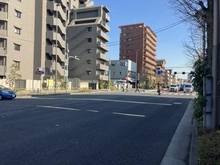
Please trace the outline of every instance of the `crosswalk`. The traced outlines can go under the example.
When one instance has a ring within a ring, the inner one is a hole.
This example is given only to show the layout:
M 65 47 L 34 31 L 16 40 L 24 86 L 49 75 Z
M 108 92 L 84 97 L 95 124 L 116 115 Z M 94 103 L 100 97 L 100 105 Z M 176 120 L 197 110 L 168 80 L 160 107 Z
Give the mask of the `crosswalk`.
M 178 92 L 180 93 L 170 92 L 161 92 L 161 95 L 167 95 L 174 96 L 172 95 L 177 96 L 195 96 L 198 94 L 194 93 L 186 93 Z M 146 94 L 154 95 L 158 95 L 158 93 L 156 92 L 147 92 Z

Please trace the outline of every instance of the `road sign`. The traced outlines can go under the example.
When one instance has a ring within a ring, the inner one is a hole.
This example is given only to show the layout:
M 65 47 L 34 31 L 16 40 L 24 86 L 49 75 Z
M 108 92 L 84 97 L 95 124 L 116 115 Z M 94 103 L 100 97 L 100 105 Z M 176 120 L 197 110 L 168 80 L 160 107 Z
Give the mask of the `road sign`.
M 162 75 L 162 70 L 158 70 L 157 73 L 158 75 Z

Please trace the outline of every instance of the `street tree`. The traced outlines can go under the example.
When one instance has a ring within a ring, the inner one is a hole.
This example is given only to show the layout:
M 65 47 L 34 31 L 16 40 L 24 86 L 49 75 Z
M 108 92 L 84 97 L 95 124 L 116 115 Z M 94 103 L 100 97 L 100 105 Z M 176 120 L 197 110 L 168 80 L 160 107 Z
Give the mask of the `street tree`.
M 198 27 L 202 29 L 203 28 L 206 30 L 207 34 L 206 41 L 207 45 L 206 54 L 206 58 L 205 60 L 207 64 L 207 69 L 211 70 L 212 63 L 212 59 L 213 31 L 213 7 L 214 1 L 212 0 L 168 0 L 171 7 L 176 15 L 177 15 L 184 21 L 190 24 L 192 28 L 198 29 Z M 186 46 L 189 48 L 190 44 Z M 196 57 L 199 54 L 195 54 Z
M 6 80 L 6 83 L 10 85 L 9 86 L 13 89 L 15 88 L 15 84 L 16 80 L 20 80 L 22 77 L 22 75 L 18 73 L 20 69 L 20 67 L 14 64 L 12 64 L 10 68 L 10 72 Z

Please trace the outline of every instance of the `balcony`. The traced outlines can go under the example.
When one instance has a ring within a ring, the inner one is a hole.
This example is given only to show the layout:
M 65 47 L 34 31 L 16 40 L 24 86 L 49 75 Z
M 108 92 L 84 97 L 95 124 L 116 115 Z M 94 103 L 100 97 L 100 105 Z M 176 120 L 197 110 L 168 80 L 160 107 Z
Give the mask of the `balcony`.
M 108 71 L 109 70 L 109 66 L 101 64 L 97 64 L 97 70 L 101 70 Z
M 110 31 L 110 27 L 106 24 L 100 23 L 99 26 L 103 29 L 108 32 Z
M 66 14 L 63 10 L 61 6 L 55 6 L 58 4 L 53 2 L 55 1 L 48 1 L 47 4 L 47 9 L 55 12 L 58 11 L 58 14 L 63 21 L 65 21 L 66 17 Z
M 7 35 L 7 30 L 4 29 L 0 29 L 0 38 L 5 38 Z
M 110 17 L 106 12 L 106 22 L 110 22 Z
M 51 66 L 52 66 L 53 70 L 53 74 L 55 74 L 55 61 L 51 60 L 47 60 L 45 64 L 45 67 L 48 68 Z M 62 66 L 61 67 L 60 63 L 57 63 L 57 70 L 58 76 L 63 76 L 64 74 L 64 70 Z
M 1 64 L 0 69 L 0 76 L 5 76 L 6 68 L 6 66 L 2 66 Z
M 101 80 L 103 80 L 108 81 L 109 79 L 109 77 L 104 75 L 98 75 L 98 79 Z
M 109 40 L 109 36 L 101 30 L 98 30 L 98 33 L 97 33 L 99 37 L 106 41 L 107 43 Z
M 8 13 L 6 12 L 0 12 L 0 20 L 7 20 Z
M 61 20 L 52 16 L 48 16 L 47 19 L 47 24 L 51 25 L 52 26 L 56 26 L 57 25 L 59 30 L 63 33 L 61 34 L 66 34 L 66 29 L 62 22 L 61 21 Z
M 109 61 L 109 60 L 108 56 L 104 54 L 99 52 L 98 54 L 97 52 L 97 58 L 105 61 Z
M 56 55 L 56 47 L 52 46 L 47 46 L 46 49 L 46 53 L 47 53 L 54 56 Z M 62 51 L 58 48 L 57 49 L 57 54 L 58 58 L 57 61 L 64 62 L 65 58 L 65 57 Z
M 0 3 L 8 3 L 10 1 L 8 0 L 0 0 Z
M 0 47 L 0 56 L 5 56 L 6 55 L 6 51 L 4 47 Z
M 98 47 L 108 52 L 109 51 L 109 47 L 105 44 L 101 42 L 99 42 L 97 43 L 97 47 Z
M 47 31 L 46 37 L 51 40 L 56 41 L 57 39 L 58 44 L 63 48 L 65 48 L 65 41 L 58 32 L 56 35 L 56 32 L 51 31 Z
M 149 58 L 144 58 L 144 62 L 152 65 L 155 66 L 157 65 L 156 61 L 153 60 Z M 147 65 L 146 63 L 145 65 Z

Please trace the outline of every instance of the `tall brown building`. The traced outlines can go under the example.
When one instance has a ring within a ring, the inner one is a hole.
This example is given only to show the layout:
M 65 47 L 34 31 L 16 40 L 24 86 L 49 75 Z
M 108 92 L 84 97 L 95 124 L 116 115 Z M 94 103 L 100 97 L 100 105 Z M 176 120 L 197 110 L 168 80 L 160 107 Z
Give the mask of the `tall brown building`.
M 140 80 L 142 83 L 146 83 L 151 86 L 155 86 L 156 80 L 156 65 L 157 67 L 156 58 L 156 44 L 157 38 L 155 34 L 151 29 L 150 27 L 144 25 L 144 23 L 139 23 L 137 24 L 133 24 L 120 26 L 121 31 L 120 38 L 120 60 L 128 59 L 133 61 L 137 63 L 137 72 L 140 73 Z

